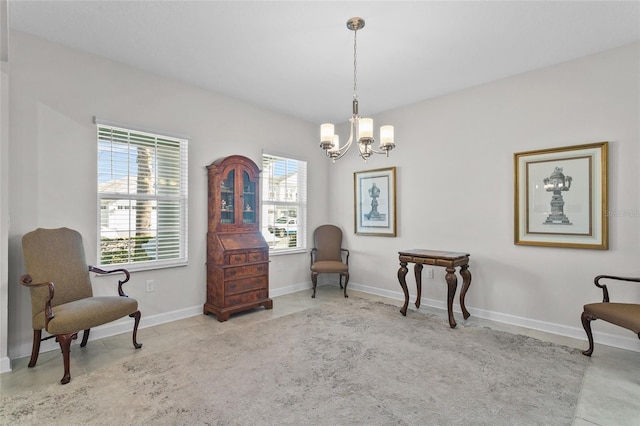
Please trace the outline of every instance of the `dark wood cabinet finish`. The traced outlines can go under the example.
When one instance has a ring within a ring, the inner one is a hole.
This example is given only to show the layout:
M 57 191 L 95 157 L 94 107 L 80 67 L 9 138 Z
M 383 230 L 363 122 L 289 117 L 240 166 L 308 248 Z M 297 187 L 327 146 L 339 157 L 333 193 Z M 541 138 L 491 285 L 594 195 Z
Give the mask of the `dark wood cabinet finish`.
M 235 155 L 214 161 L 208 168 L 208 222 L 207 245 L 207 298 L 204 308 L 204 314 L 213 313 L 219 321 L 226 321 L 231 314 L 263 306 L 269 310 L 274 305 L 269 297 L 269 247 L 260 231 L 259 169 L 253 161 L 243 156 Z

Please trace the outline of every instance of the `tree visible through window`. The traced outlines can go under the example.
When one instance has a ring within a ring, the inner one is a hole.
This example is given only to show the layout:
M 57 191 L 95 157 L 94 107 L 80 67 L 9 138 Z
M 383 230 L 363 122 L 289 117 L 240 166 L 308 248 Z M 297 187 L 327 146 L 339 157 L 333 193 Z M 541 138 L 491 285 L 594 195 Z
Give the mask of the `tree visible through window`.
M 306 173 L 307 162 L 268 154 L 263 154 L 262 186 L 262 232 L 269 244 L 271 253 L 289 251 L 296 248 L 301 249 L 306 248 L 307 179 Z
M 141 269 L 181 265 L 187 263 L 187 140 L 98 124 L 98 198 L 100 213 L 100 229 L 99 260 L 102 265 L 120 264 L 135 265 Z

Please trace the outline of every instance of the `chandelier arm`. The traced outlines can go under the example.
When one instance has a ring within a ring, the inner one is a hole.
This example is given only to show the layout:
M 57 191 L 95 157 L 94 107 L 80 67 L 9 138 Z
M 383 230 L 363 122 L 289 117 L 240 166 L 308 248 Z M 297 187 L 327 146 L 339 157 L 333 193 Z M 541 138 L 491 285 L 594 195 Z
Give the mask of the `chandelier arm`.
M 345 145 L 344 145 L 337 150 L 338 154 L 331 157 L 334 161 L 339 159 L 343 157 L 349 150 L 353 142 L 354 138 L 354 129 L 353 118 L 350 120 L 352 123 L 350 126 L 350 135 L 348 140 Z
M 351 136 L 343 147 L 339 148 L 338 152 L 342 153 L 341 154 L 341 156 L 349 150 L 352 144 L 353 140 L 353 139 Z
M 345 150 L 343 151 L 339 151 L 338 150 L 339 154 L 331 157 L 334 161 L 339 159 L 343 157 L 348 151 L 349 150 Z
M 357 124 L 357 116 L 353 116 L 350 120 L 350 133 L 349 138 L 343 148 L 344 148 L 345 153 L 350 148 L 353 142 L 355 134 L 355 128 Z M 342 149 L 340 149 L 340 152 L 342 152 Z
M 391 148 L 380 151 L 379 151 L 375 149 L 370 146 L 369 147 L 370 151 L 376 154 L 388 154 L 388 150 L 389 152 L 392 148 L 393 150 L 393 146 L 391 146 L 389 147 Z

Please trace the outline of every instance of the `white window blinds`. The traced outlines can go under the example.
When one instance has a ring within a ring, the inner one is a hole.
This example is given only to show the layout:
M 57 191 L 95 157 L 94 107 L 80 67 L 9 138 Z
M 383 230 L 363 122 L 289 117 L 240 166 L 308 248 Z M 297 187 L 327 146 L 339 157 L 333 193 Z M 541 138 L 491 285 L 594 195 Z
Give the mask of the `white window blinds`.
M 98 198 L 100 215 L 99 222 L 99 257 L 101 265 L 134 265 L 140 269 L 175 266 L 187 263 L 187 140 L 111 126 L 98 124 Z
M 307 187 L 307 163 L 303 161 L 269 154 L 263 154 L 262 187 L 262 233 L 267 239 L 272 253 L 289 251 L 306 248 Z

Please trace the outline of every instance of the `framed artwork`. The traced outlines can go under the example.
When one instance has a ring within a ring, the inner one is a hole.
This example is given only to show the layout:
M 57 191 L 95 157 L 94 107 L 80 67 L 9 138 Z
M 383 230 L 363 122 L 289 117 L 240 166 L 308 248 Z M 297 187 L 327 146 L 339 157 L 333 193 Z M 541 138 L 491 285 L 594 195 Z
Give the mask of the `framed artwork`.
M 358 172 L 354 172 L 355 234 L 360 235 L 387 236 L 396 237 L 396 206 L 395 167 Z
M 515 220 L 515 245 L 526 245 L 578 248 L 608 250 L 607 181 L 607 159 L 608 141 L 590 144 L 524 152 L 514 154 L 515 188 L 514 200 Z

